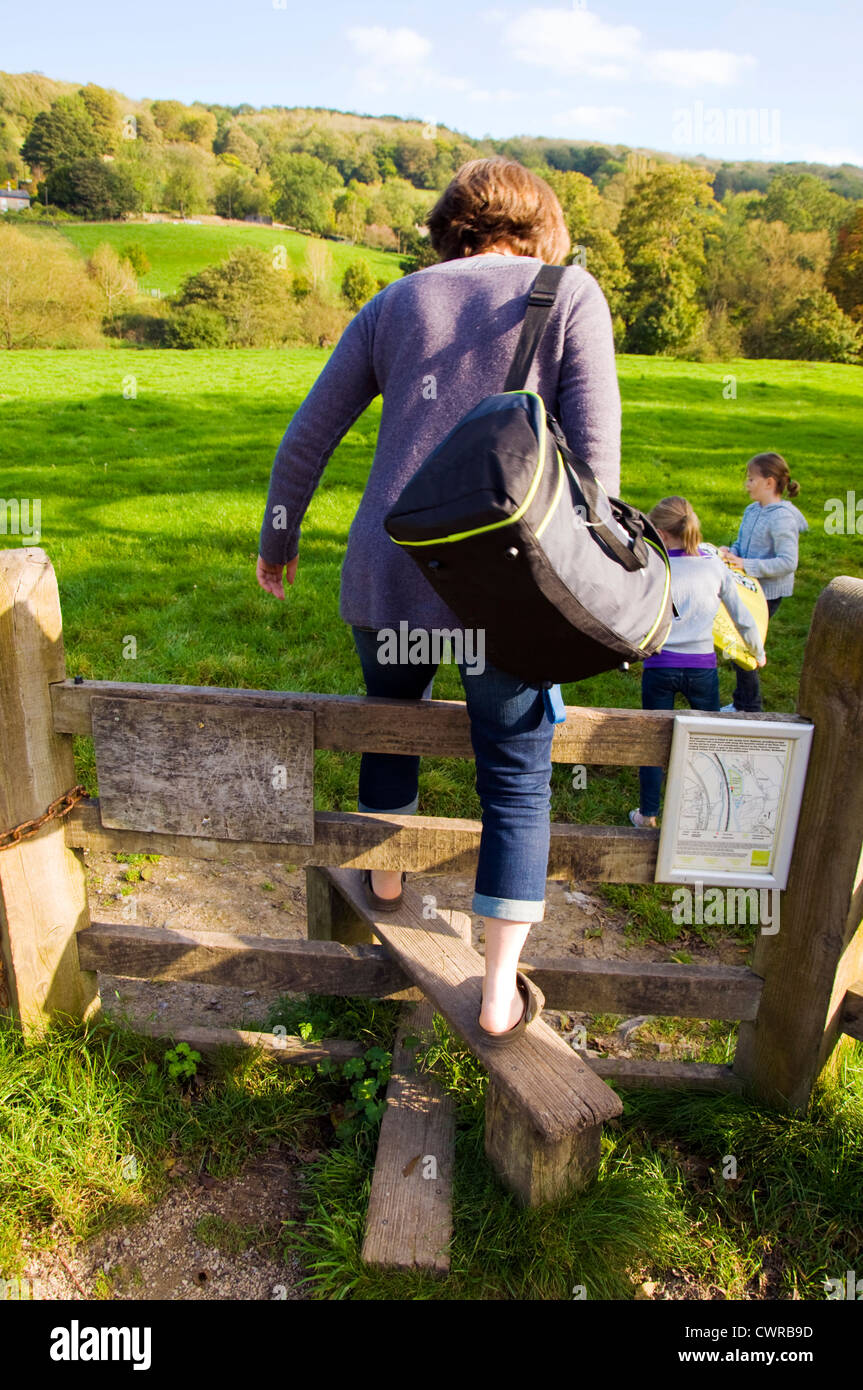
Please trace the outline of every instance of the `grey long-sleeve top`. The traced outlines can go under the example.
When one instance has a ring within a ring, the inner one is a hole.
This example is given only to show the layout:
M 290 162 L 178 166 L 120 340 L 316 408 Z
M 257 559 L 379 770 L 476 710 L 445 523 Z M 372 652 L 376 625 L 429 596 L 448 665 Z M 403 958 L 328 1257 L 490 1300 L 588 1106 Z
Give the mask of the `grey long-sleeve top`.
M 381 424 L 367 484 L 349 532 L 341 578 L 340 615 L 346 623 L 369 628 L 395 627 L 404 619 L 416 626 L 461 629 L 462 623 L 433 590 L 413 560 L 384 530 L 383 519 L 412 475 L 456 423 L 485 396 L 502 391 L 519 335 L 530 289 L 542 263 L 536 258 L 487 253 L 461 260 L 439 263 L 394 282 L 378 293 L 352 319 L 286 431 L 275 457 L 260 540 L 260 554 L 268 563 L 285 563 L 299 553 L 300 525 L 329 458 L 344 434 L 379 393 L 383 396 Z M 574 452 L 588 462 L 609 494 L 620 494 L 620 403 L 609 308 L 598 283 L 584 268 L 567 266 L 526 384 L 538 393 L 560 422 Z
M 744 572 L 760 580 L 766 599 L 789 596 L 793 594 L 795 573 L 798 565 L 798 536 L 809 529 L 807 521 L 800 510 L 786 497 L 776 502 L 762 505 L 755 501 L 745 508 L 737 538 L 728 549 L 744 560 Z

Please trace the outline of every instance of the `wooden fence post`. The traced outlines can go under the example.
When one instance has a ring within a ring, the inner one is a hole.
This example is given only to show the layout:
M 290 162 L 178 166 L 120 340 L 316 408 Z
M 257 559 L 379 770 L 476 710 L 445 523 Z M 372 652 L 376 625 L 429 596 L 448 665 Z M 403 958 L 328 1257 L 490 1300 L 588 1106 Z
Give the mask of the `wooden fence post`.
M 49 683 L 66 679 L 60 606 L 55 574 L 46 553 L 37 547 L 0 550 L 0 832 L 41 815 L 52 802 L 76 784 L 71 736 L 55 734 Z M 89 924 L 85 869 L 74 852 L 66 848 L 63 819 L 53 817 L 33 836 L 0 851 L 0 1007 L 10 1012 L 28 1035 L 42 1030 L 56 1013 L 91 1019 L 99 1010 L 96 973 L 80 971 L 75 932 Z
M 769 1103 L 784 1102 L 801 1111 L 807 1107 L 814 1084 L 840 1038 L 843 1000 L 847 990 L 863 976 L 863 723 L 863 581 L 845 576 L 834 579 L 822 592 L 814 610 L 799 686 L 798 712 L 814 722 L 813 739 L 787 890 L 782 895 L 778 934 L 758 937 L 752 969 L 765 980 L 756 1020 L 741 1023 L 733 1071 L 746 1082 L 746 1092 Z

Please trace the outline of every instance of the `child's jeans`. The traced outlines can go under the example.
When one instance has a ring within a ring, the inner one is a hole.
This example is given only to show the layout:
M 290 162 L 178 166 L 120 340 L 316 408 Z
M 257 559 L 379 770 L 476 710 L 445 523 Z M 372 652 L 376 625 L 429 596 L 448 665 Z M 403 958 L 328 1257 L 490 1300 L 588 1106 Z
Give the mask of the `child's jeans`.
M 735 709 L 744 712 L 761 712 L 763 708 L 758 667 L 750 670 L 733 663 L 737 674 L 737 680 L 732 699 Z M 767 600 L 768 615 L 771 619 L 781 602 L 781 597 Z
M 476 762 L 476 787 L 482 807 L 482 829 L 472 911 L 486 917 L 535 922 L 543 919 L 550 838 L 551 750 L 554 727 L 546 717 L 542 687 L 529 685 L 487 663 L 481 672 L 459 662 Z M 363 752 L 361 761 L 357 810 L 379 814 L 412 814 L 417 811 L 419 756 Z M 430 699 L 438 663 L 385 664 L 378 661 L 377 630 L 352 626 L 368 695 L 404 700 Z
M 693 709 L 716 712 L 720 709 L 718 668 L 657 667 L 642 669 L 642 708 L 647 709 L 673 709 L 677 692 L 681 693 Z M 663 777 L 663 767 L 642 767 L 639 772 L 640 790 L 640 810 L 642 815 L 654 817 L 658 814 Z

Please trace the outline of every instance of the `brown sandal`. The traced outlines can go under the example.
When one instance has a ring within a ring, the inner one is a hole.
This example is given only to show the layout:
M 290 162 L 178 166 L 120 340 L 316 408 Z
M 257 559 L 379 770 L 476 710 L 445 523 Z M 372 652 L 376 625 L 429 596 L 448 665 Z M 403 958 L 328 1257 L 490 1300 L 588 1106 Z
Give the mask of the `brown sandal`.
M 377 911 L 391 911 L 401 906 L 403 901 L 403 889 L 406 878 L 406 872 L 402 871 L 401 879 L 402 883 L 402 890 L 397 897 L 390 899 L 381 897 L 374 892 L 371 882 L 371 870 L 365 868 L 362 872 L 362 881 L 369 904 Z
M 526 1003 L 522 1016 L 515 1025 L 504 1033 L 493 1033 L 484 1028 L 477 1019 L 477 1026 L 485 1046 L 498 1047 L 508 1045 L 524 1034 L 527 1026 L 540 1016 L 545 1004 L 545 997 L 541 990 L 521 972 L 516 972 L 517 989 Z

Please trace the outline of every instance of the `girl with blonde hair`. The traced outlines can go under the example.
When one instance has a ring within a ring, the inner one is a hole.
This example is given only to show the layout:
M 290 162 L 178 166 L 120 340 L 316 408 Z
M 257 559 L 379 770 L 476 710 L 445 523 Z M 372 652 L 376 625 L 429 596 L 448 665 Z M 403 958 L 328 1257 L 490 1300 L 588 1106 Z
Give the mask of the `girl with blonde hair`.
M 681 496 L 664 498 L 648 513 L 668 550 L 671 568 L 672 597 L 678 616 L 673 618 L 671 633 L 662 650 L 644 661 L 642 677 L 642 707 L 646 709 L 673 709 L 678 692 L 693 709 L 718 712 L 720 708 L 718 671 L 712 631 L 720 605 L 724 604 L 745 643 L 763 666 L 764 650 L 756 624 L 739 596 L 732 576 L 720 557 L 699 550 L 702 539 L 699 520 L 689 502 Z M 630 821 L 638 827 L 656 826 L 663 778 L 662 767 L 640 768 L 640 807 L 630 812 Z

